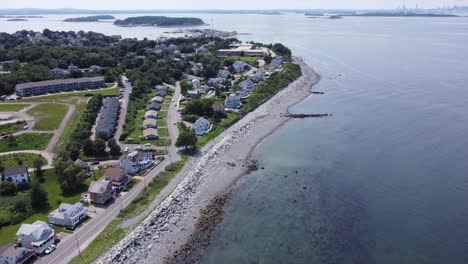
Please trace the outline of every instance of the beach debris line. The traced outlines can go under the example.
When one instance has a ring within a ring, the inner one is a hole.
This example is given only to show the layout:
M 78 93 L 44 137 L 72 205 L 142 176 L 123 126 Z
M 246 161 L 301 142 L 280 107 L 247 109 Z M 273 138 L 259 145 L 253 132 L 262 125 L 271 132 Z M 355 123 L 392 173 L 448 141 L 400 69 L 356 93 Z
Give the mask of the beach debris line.
M 317 91 L 312 91 L 311 94 L 322 95 L 324 95 L 326 93 Z
M 285 113 L 281 114 L 282 117 L 293 118 L 319 118 L 330 117 L 333 115 L 331 114 L 326 113 L 322 114 L 296 114 Z

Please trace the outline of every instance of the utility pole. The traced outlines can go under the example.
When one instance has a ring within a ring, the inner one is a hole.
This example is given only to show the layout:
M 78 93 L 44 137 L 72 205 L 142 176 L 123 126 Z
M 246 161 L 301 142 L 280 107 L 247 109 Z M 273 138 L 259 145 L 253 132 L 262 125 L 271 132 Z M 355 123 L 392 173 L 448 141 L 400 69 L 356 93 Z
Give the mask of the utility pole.
M 79 243 L 76 233 L 74 235 L 76 241 L 77 247 L 77 248 L 79 255 L 80 259 L 82 259 L 81 251 L 80 250 Z

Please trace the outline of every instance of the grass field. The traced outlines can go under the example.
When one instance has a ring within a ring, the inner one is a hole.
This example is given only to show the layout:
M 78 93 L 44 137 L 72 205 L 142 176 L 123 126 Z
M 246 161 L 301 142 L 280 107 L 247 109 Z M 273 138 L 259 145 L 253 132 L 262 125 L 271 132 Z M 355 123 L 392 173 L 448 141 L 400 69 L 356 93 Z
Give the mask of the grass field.
M 204 146 L 207 142 L 219 135 L 220 133 L 224 131 L 224 129 L 222 126 L 214 125 L 211 131 L 207 134 L 198 139 L 197 145 L 200 147 Z
M 169 137 L 169 133 L 168 128 L 158 128 L 158 132 L 160 137 Z
M 24 121 L 17 121 L 19 122 L 7 124 L 1 125 L 0 126 L 0 135 L 11 134 L 23 130 L 27 123 Z
M 44 103 L 46 104 L 41 104 L 27 111 L 27 113 L 35 118 L 36 122 L 33 128 L 34 130 L 45 131 L 50 131 L 58 129 L 68 109 L 67 105 L 48 103 Z
M 28 134 L 23 134 L 16 137 L 16 143 L 14 146 L 10 146 L 8 139 L 0 139 L 0 152 L 5 152 L 23 150 L 44 150 L 47 146 L 53 135 L 49 133 L 42 133 L 38 134 L 34 133 L 26 133 Z
M 164 119 L 159 119 L 158 118 L 157 123 L 158 128 L 161 127 L 167 127 L 167 121 Z
M 12 154 L 8 155 L 0 156 L 0 163 L 1 163 L 3 167 L 7 168 L 14 167 L 18 166 L 18 161 L 21 160 L 25 166 L 29 167 L 33 167 L 33 163 L 35 159 L 40 158 L 42 159 L 44 164 L 48 164 L 47 163 L 46 159 L 41 156 L 36 154 L 24 153 L 19 153 L 15 154 Z
M 28 104 L 0 104 L 0 112 L 16 112 L 29 106 Z
M 87 179 L 80 187 L 78 191 L 74 194 L 65 196 L 61 194 L 60 186 L 56 175 L 54 170 L 46 170 L 44 173 L 45 182 L 42 185 L 48 193 L 49 208 L 46 209 L 40 212 L 35 213 L 23 221 L 23 223 L 32 223 L 37 220 L 41 220 L 47 222 L 47 217 L 50 212 L 54 210 L 58 207 L 59 202 L 63 202 L 72 204 L 78 202 L 80 198 L 81 193 L 87 191 L 91 179 Z M 13 241 L 15 235 L 21 224 L 17 224 L 0 228 L 0 247 Z M 62 230 L 62 228 L 57 228 L 57 231 Z M 34 179 L 34 174 L 30 176 Z

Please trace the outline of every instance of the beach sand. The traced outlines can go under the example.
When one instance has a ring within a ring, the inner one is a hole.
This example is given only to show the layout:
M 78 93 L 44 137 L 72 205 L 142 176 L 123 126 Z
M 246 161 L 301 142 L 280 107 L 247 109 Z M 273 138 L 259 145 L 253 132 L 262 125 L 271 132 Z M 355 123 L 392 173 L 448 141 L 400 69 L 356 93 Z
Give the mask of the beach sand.
M 300 65 L 302 69 L 302 76 L 255 110 L 247 115 L 208 144 L 201 150 L 202 154 L 198 157 L 190 159 L 184 167 L 181 172 L 185 177 L 172 194 L 168 197 L 137 227 L 109 251 L 95 262 L 100 263 L 163 263 L 165 258 L 172 256 L 184 246 L 196 229 L 196 224 L 201 215 L 201 211 L 208 206 L 213 199 L 226 194 L 236 181 L 247 172 L 247 168 L 251 163 L 251 154 L 255 147 L 289 119 L 283 116 L 292 105 L 296 104 L 309 96 L 312 88 L 320 79 L 319 75 L 299 58 L 294 58 L 294 62 Z

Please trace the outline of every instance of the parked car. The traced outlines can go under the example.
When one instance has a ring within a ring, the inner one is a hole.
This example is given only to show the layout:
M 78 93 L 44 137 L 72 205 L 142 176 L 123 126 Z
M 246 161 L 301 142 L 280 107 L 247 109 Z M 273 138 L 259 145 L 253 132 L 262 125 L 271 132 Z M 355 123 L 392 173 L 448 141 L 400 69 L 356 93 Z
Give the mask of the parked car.
M 150 143 L 146 143 L 145 145 L 144 143 L 144 146 L 149 147 L 151 147 L 151 144 Z
M 56 245 L 54 244 L 50 246 L 45 250 L 45 254 L 47 254 L 47 255 L 51 253 L 56 249 Z
M 129 150 L 129 148 L 127 146 L 124 150 L 124 152 L 128 152 Z
M 90 164 L 92 165 L 98 165 L 101 163 L 99 161 L 95 161 Z

